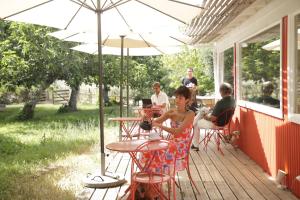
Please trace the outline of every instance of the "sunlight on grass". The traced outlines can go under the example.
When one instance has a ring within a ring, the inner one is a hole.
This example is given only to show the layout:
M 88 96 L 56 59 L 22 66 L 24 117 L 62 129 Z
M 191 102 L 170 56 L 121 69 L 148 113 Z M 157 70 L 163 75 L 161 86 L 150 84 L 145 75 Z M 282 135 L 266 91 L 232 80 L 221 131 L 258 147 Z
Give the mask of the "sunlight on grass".
M 78 179 L 75 181 L 74 177 L 82 177 L 93 169 L 100 167 L 99 155 L 96 153 L 100 152 L 99 145 L 99 128 L 98 107 L 89 105 L 79 106 L 79 112 L 57 114 L 58 105 L 38 105 L 33 119 L 28 121 L 21 122 L 16 120 L 17 113 L 21 110 L 22 105 L 13 105 L 6 108 L 4 112 L 0 112 L 0 199 L 53 199 L 54 195 L 56 199 L 75 199 L 76 192 L 82 185 Z M 105 110 L 105 143 L 115 141 L 118 130 L 117 124 L 108 122 L 106 118 L 117 116 L 118 107 L 107 107 Z

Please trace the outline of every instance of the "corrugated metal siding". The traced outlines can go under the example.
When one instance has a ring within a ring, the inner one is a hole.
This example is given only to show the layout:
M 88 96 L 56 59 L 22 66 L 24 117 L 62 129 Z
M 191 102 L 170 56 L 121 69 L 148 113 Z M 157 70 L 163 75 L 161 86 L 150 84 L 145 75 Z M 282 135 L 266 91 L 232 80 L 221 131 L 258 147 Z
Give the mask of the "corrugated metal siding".
M 296 176 L 300 175 L 300 125 L 286 121 L 288 112 L 287 109 L 288 104 L 287 99 L 287 88 L 288 90 L 287 79 L 287 17 L 282 18 L 282 51 L 283 49 L 282 58 L 282 80 L 283 88 L 282 92 L 283 100 L 283 106 L 284 120 L 276 118 L 246 108 L 238 107 L 235 114 L 239 121 L 239 128 L 241 132 L 239 143 L 241 149 L 263 168 L 266 172 L 275 177 L 278 169 L 285 170 L 288 174 L 285 180 L 287 185 L 296 196 L 300 197 L 300 182 L 295 179 Z
M 288 173 L 286 181 L 287 186 L 300 198 L 300 182 L 294 180 L 296 176 L 300 175 L 300 125 L 292 123 L 287 123 L 283 120 L 277 119 L 264 114 L 243 108 L 238 108 L 240 113 L 239 119 L 240 123 L 239 126 L 241 133 L 239 144 L 241 149 L 263 168 L 264 171 L 275 177 L 278 169 L 282 169 Z

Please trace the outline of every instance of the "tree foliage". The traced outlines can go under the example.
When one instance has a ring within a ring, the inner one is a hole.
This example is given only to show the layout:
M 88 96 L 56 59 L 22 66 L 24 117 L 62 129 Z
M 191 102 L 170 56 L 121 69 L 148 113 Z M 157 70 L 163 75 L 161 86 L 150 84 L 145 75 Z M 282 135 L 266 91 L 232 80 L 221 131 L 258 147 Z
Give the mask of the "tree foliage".
M 1 34 L 0 35 L 0 83 L 1 87 L 5 87 L 14 90 L 18 87 L 26 88 L 25 89 L 29 94 L 34 94 L 24 101 L 31 104 L 33 110 L 38 99 L 39 94 L 48 87 L 56 80 L 65 80 L 70 87 L 77 89 L 82 82 L 90 82 L 90 79 L 94 71 L 93 58 L 82 54 L 71 51 L 70 47 L 76 45 L 72 43 L 63 42 L 49 36 L 48 33 L 53 32 L 53 28 L 44 27 L 40 26 L 21 23 L 0 21 Z M 24 110 L 29 110 L 24 107 Z
M 182 79 L 186 76 L 186 72 L 188 67 L 192 67 L 194 70 L 194 75 L 198 81 L 198 91 L 202 94 L 208 93 L 213 91 L 214 85 L 213 72 L 213 68 L 212 51 L 209 47 L 204 47 L 196 49 L 190 49 L 186 47 L 179 54 L 171 55 L 167 55 L 163 56 L 161 60 L 162 60 L 163 66 L 167 70 L 170 81 L 170 88 L 174 89 L 181 85 Z

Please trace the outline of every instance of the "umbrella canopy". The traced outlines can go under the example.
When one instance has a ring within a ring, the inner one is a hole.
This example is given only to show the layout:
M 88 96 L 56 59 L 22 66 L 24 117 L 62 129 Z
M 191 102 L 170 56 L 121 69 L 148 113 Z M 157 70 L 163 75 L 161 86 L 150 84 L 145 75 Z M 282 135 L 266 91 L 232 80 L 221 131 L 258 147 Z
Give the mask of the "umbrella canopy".
M 178 29 L 174 28 L 165 28 L 163 29 L 155 30 L 155 33 L 134 33 L 132 32 L 125 35 L 118 34 L 102 33 L 104 39 L 101 41 L 102 47 L 102 51 L 105 51 L 104 54 L 108 54 L 121 55 L 121 64 L 120 68 L 121 72 L 120 79 L 120 117 L 122 117 L 123 109 L 123 56 L 124 48 L 128 49 L 127 50 L 128 56 L 144 56 L 166 54 L 179 52 L 179 46 L 185 44 L 189 38 L 181 34 Z M 97 33 L 87 32 L 73 32 L 69 30 L 63 30 L 55 32 L 48 34 L 62 40 L 89 43 L 78 46 L 73 49 L 77 50 L 82 51 L 94 54 L 98 54 Z M 129 106 L 128 91 L 128 83 L 127 86 L 127 104 Z M 121 48 L 121 52 L 119 49 L 114 49 L 111 47 L 116 47 Z M 127 105 L 127 114 L 129 113 L 129 108 Z M 166 32 L 171 33 L 166 36 Z M 119 138 L 121 139 L 121 129 Z M 127 74 L 127 83 L 128 81 L 128 72 Z
M 125 34 L 121 32 L 115 32 L 114 34 L 108 33 L 104 30 L 102 33 L 102 45 L 110 47 L 121 47 L 121 42 L 120 35 L 124 36 L 124 44 L 123 44 L 125 48 L 134 48 L 155 47 L 159 47 L 180 46 L 189 43 L 190 37 L 183 35 L 180 31 L 178 27 L 167 27 L 167 28 L 155 30 L 155 32 L 143 32 L 145 31 L 137 32 L 129 32 Z M 52 36 L 62 40 L 75 42 L 86 43 L 98 43 L 98 37 L 96 32 L 90 32 L 86 31 L 82 32 L 78 32 L 67 29 L 68 30 L 62 30 L 51 33 L 48 34 Z
M 146 30 L 151 30 L 155 27 L 162 27 L 169 25 L 188 24 L 192 18 L 199 14 L 202 1 L 200 0 L 180 0 L 176 1 L 170 0 L 121 0 L 99 1 L 99 9 L 97 0 L 81 1 L 83 0 L 28 0 L 24 1 L 16 0 L 1 0 L 0 13 L 0 17 L 4 19 L 23 22 L 55 27 L 60 29 L 64 29 L 90 31 L 97 31 L 97 14 L 100 10 L 102 21 L 101 25 L 103 30 L 108 30 L 113 33 L 116 30 L 127 32 L 131 30 L 138 31 L 148 29 Z
M 129 51 L 129 55 L 132 56 L 151 56 L 165 54 L 174 54 L 180 52 L 181 48 L 177 46 L 175 47 L 159 47 L 153 48 L 155 47 L 143 48 L 130 48 Z M 96 44 L 82 44 L 71 48 L 71 49 L 82 52 L 96 55 L 97 53 L 98 55 L 98 45 Z M 120 48 L 108 47 L 104 46 L 103 48 L 102 46 L 102 53 L 108 55 L 115 55 L 119 56 L 120 54 Z M 124 47 L 124 51 L 126 52 L 126 50 Z
M 108 0 L 110 1 L 92 0 L 85 1 L 79 0 L 14 0 L 0 0 L 0 19 L 9 20 L 55 27 L 55 28 L 82 31 L 92 31 L 97 32 L 97 41 L 102 41 L 102 28 L 107 33 L 127 33 L 133 31 L 150 31 L 156 28 L 170 26 L 187 25 L 194 17 L 200 13 L 201 5 L 202 1 L 198 0 L 196 5 L 194 0 Z M 101 168 L 101 174 L 104 175 L 105 170 L 104 135 L 104 112 L 103 91 L 101 86 L 103 85 L 103 66 L 101 42 L 98 42 L 99 74 L 99 109 L 100 131 Z

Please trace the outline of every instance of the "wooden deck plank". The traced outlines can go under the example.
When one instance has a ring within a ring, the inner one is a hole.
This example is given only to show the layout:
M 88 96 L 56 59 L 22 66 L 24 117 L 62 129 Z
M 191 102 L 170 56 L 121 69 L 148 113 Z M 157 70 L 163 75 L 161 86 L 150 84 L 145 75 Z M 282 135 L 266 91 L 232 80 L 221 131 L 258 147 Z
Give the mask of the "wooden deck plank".
M 231 189 L 237 199 L 240 199 L 247 200 L 251 199 L 246 192 L 242 186 L 241 188 L 241 186 L 236 178 L 232 175 L 228 169 L 229 166 L 225 166 L 218 158 L 215 154 L 220 152 L 211 151 L 213 150 L 209 149 L 208 148 L 207 153 L 214 164 L 218 170 L 220 174 L 224 179 L 229 188 Z
M 178 172 L 178 174 L 180 178 L 181 182 L 180 180 L 180 185 L 183 191 L 183 198 L 186 199 L 194 199 L 196 198 L 193 191 L 192 187 L 187 175 L 186 171 L 182 171 Z
M 236 158 L 238 160 L 242 163 L 246 164 L 251 173 L 256 177 L 271 191 L 282 200 L 289 199 L 294 200 L 298 200 L 298 198 L 293 195 L 290 191 L 286 190 L 281 190 L 277 188 L 276 184 L 269 180 L 268 179 L 268 175 L 252 160 L 244 153 L 240 150 L 238 149 L 228 148 L 229 147 L 225 148 L 232 153 Z
M 208 169 L 212 166 L 211 165 L 206 158 L 206 152 L 202 150 L 201 150 L 197 152 L 198 155 L 203 164 L 199 166 L 197 166 L 199 173 L 200 171 L 200 176 L 203 182 L 205 188 L 207 192 L 210 199 L 223 199 L 221 194 L 216 185 Z
M 119 164 L 121 161 L 123 157 L 122 158 L 122 154 L 118 153 L 117 154 L 113 154 L 110 156 L 113 156 L 113 159 L 111 159 L 109 165 L 108 163 L 107 171 L 111 172 L 115 172 L 119 165 Z M 91 196 L 90 200 L 99 200 L 104 198 L 106 194 L 109 189 L 105 189 L 107 188 L 103 189 L 96 189 L 92 196 Z
M 128 167 L 130 160 L 127 154 L 122 154 L 122 157 L 117 167 L 114 172 L 117 174 L 120 174 L 124 176 Z M 111 188 L 106 192 L 104 197 L 103 200 L 110 200 L 117 199 L 120 189 L 120 187 L 113 187 L 115 188 Z
M 183 199 L 188 200 L 199 199 L 203 200 L 220 199 L 232 199 L 247 200 L 251 199 L 256 200 L 264 199 L 285 200 L 295 200 L 299 199 L 291 193 L 283 190 L 277 189 L 275 184 L 268 180 L 266 176 L 258 165 L 243 153 L 239 150 L 236 151 L 228 145 L 223 147 L 224 156 L 217 151 L 215 144 L 210 143 L 206 153 L 201 147 L 200 151 L 191 151 L 190 158 L 190 168 L 192 176 L 198 187 L 200 194 L 197 193 L 188 179 L 187 173 L 185 171 L 179 172 L 176 178 L 183 190 L 184 194 Z M 119 154 L 110 161 L 108 168 L 109 171 L 122 173 L 128 181 L 130 180 L 131 170 L 130 172 L 131 160 L 129 154 Z M 94 200 L 98 199 L 112 200 L 123 194 L 129 183 L 127 183 L 121 187 L 106 189 L 97 189 L 93 194 L 93 189 L 87 190 L 92 194 L 90 199 Z M 182 199 L 179 189 L 176 186 L 176 195 L 177 199 Z
M 228 158 L 236 167 L 240 169 L 241 172 L 256 189 L 265 199 L 272 200 L 280 200 L 280 198 L 279 198 L 270 191 L 257 177 L 252 174 L 248 168 L 248 166 L 240 162 L 239 161 L 235 156 L 225 148 L 223 147 L 224 156 L 228 157 Z
M 211 160 L 211 159 L 207 153 L 203 151 L 201 151 L 199 152 L 206 165 L 208 170 L 211 176 L 214 181 L 216 186 L 221 194 L 222 198 L 228 200 L 232 200 L 237 199 L 233 192 L 232 192 L 230 188 L 226 183 L 220 172 L 218 170 L 214 163 Z
M 120 189 L 118 196 L 119 197 L 121 197 L 124 193 L 126 189 L 127 189 L 130 184 L 131 174 L 131 164 L 132 160 L 131 160 L 129 155 L 127 153 L 127 157 L 125 157 L 128 161 L 129 162 L 124 176 L 127 181 L 127 183 L 123 185 Z M 124 155 L 126 155 L 125 153 Z
M 245 177 L 241 172 L 239 168 L 238 168 L 234 165 L 233 164 L 230 159 L 229 160 L 230 155 L 223 155 L 219 152 L 216 152 L 215 155 L 220 159 L 224 166 L 228 167 L 227 168 L 230 172 L 235 178 L 237 180 L 239 180 L 240 185 L 241 185 L 250 197 L 251 198 L 256 200 L 265 199 L 256 189 Z M 216 148 L 217 147 L 213 144 L 209 144 L 209 147 L 213 152 Z M 223 153 L 226 153 L 226 151 L 224 150 L 225 152 Z M 245 165 L 244 167 L 246 167 Z
M 208 197 L 207 191 L 206 191 L 200 176 L 201 171 L 198 171 L 197 166 L 200 162 L 200 161 L 196 152 L 195 151 L 191 151 L 190 162 L 194 164 L 190 166 L 190 170 L 192 175 L 192 177 L 196 184 L 199 190 L 199 195 L 195 190 L 196 194 L 196 199 L 209 200 L 209 195 Z

